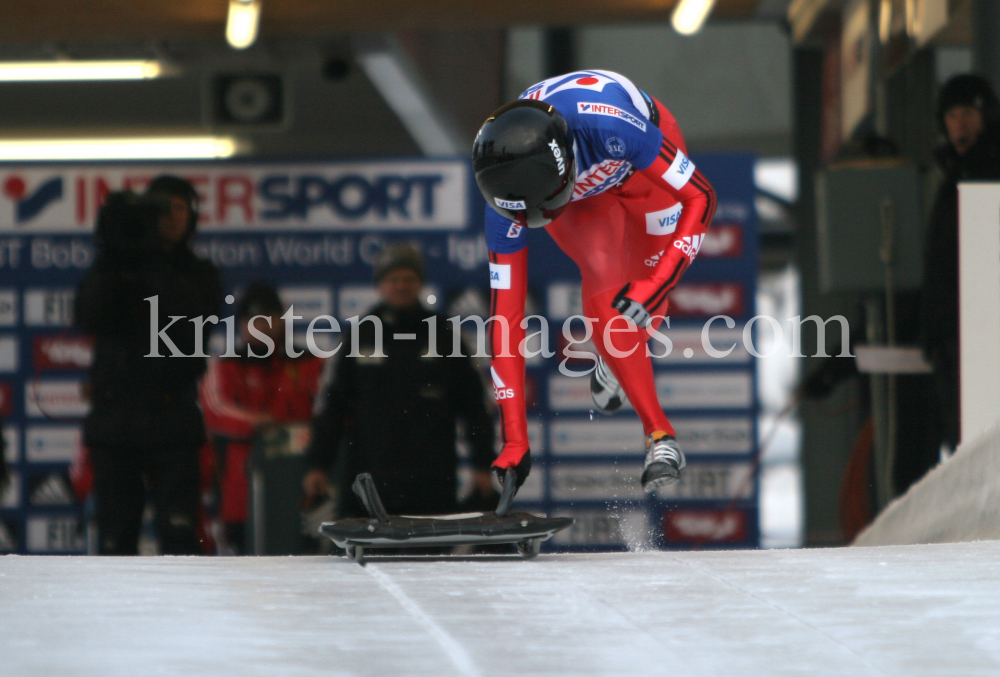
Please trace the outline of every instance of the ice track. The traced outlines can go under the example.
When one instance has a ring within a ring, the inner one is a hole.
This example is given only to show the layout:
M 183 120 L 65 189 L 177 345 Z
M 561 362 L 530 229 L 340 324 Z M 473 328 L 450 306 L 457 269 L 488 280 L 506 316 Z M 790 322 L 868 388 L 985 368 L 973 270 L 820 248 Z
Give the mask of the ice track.
M 454 560 L 373 558 L 365 569 L 340 558 L 170 558 L 0 557 L 0 676 L 133 677 L 137 675 L 348 676 L 674 675 L 678 677 L 765 676 L 1000 675 L 1000 541 L 962 544 L 784 551 L 544 555 L 531 562 L 515 557 Z

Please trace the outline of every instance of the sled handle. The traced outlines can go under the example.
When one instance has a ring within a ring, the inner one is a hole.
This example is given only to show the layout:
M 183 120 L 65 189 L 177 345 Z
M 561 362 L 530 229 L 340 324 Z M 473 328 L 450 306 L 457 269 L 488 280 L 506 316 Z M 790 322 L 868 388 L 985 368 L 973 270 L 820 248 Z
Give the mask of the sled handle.
M 514 468 L 507 468 L 505 472 L 502 484 L 502 491 L 495 513 L 496 517 L 502 517 L 506 515 L 509 510 L 514 497 L 517 491 L 517 474 Z
M 370 517 L 384 523 L 390 521 L 389 516 L 382 503 L 378 494 L 372 477 L 370 473 L 362 473 L 357 475 L 352 487 L 353 491 L 362 503 L 366 511 Z

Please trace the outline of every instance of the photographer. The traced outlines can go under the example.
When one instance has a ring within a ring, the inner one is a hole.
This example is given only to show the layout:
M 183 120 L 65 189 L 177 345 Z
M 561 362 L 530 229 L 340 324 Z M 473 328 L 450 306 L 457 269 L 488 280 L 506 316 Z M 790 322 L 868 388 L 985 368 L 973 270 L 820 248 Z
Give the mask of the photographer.
M 170 316 L 184 316 L 163 332 L 183 355 L 204 354 L 205 346 L 196 346 L 195 324 L 186 319 L 217 314 L 222 294 L 219 272 L 212 264 L 196 257 L 189 246 L 197 223 L 197 193 L 188 181 L 163 174 L 152 181 L 143 197 L 126 191 L 110 194 L 100 212 L 95 237 L 99 256 L 77 288 L 75 314 L 78 329 L 95 338 L 94 357 L 89 376 L 90 413 L 84 424 L 84 438 L 93 460 L 100 554 L 136 554 L 147 490 L 154 504 L 160 548 L 162 554 L 200 554 L 196 530 L 199 508 L 199 448 L 205 440 L 204 424 L 197 402 L 197 382 L 207 366 L 205 357 L 167 357 L 173 350 L 155 333 L 170 323 Z M 145 299 L 156 296 L 158 317 L 150 318 L 153 304 Z M 155 338 L 161 357 L 148 357 Z

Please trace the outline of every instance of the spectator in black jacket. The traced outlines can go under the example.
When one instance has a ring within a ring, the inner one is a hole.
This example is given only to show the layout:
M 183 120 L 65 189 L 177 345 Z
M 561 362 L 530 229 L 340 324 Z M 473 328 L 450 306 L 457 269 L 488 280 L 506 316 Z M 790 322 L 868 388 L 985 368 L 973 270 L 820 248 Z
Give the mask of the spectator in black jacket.
M 988 81 L 976 75 L 959 75 L 948 81 L 940 90 L 937 110 L 939 126 L 948 141 L 937 150 L 936 158 L 945 176 L 935 196 L 926 240 L 924 281 L 921 293 L 921 332 L 925 353 L 934 366 L 941 442 L 954 450 L 959 441 L 958 280 L 958 202 L 957 183 L 961 181 L 1000 179 L 1000 105 Z
M 359 357 L 346 357 L 350 339 L 346 336 L 333 379 L 326 392 L 324 407 L 313 423 L 313 439 L 307 458 L 309 470 L 303 482 L 307 496 L 326 493 L 329 474 L 335 466 L 339 484 L 339 516 L 363 516 L 366 512 L 349 487 L 358 473 L 370 472 L 386 509 L 393 514 L 443 514 L 457 511 L 457 481 L 456 418 L 463 418 L 472 456 L 476 492 L 487 502 L 493 494 L 489 469 L 494 457 L 492 416 L 487 412 L 481 379 L 468 356 L 446 357 L 453 352 L 451 323 L 421 306 L 418 297 L 424 277 L 424 263 L 418 251 L 408 244 L 389 247 L 375 267 L 375 278 L 382 301 L 368 313 L 382 320 L 384 357 L 374 356 L 376 333 L 371 320 L 359 325 Z M 429 325 L 425 318 L 433 318 L 437 328 L 436 357 L 428 357 Z
M 94 358 L 88 379 L 91 412 L 84 423 L 84 439 L 92 456 L 100 554 L 138 554 L 138 539 L 147 491 L 154 502 L 160 551 L 164 554 L 200 554 L 196 533 L 199 508 L 199 449 L 206 437 L 197 398 L 197 383 L 206 366 L 205 349 L 211 324 L 207 326 L 199 346 L 194 323 L 183 319 L 170 324 L 169 316 L 197 317 L 217 314 L 221 300 L 221 281 L 216 267 L 196 257 L 189 246 L 197 224 L 197 196 L 190 182 L 165 174 L 152 181 L 144 198 L 113 193 L 102 210 L 95 235 L 99 256 L 77 289 L 75 315 L 79 330 L 95 338 Z M 155 330 L 151 328 L 152 297 L 156 297 Z M 166 357 L 175 352 L 171 345 L 188 357 Z

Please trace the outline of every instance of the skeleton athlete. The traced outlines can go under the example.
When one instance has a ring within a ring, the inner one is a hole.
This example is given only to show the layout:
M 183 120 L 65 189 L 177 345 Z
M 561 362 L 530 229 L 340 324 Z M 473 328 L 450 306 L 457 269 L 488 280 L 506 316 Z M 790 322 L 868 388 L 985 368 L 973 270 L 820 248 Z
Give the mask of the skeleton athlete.
M 525 480 L 531 467 L 524 396 L 525 359 L 517 348 L 526 335 L 522 326 L 527 290 L 527 229 L 543 227 L 581 270 L 583 311 L 593 326 L 599 362 L 591 373 L 591 389 L 597 409 L 609 414 L 618 409 L 626 395 L 643 423 L 647 452 L 641 482 L 647 493 L 678 479 L 686 461 L 657 398 L 651 361 L 644 348 L 650 335 L 636 327 L 656 329 L 667 311 L 667 293 L 676 285 L 697 254 L 717 205 L 713 188 L 688 157 L 683 137 L 670 111 L 623 76 L 609 71 L 591 70 L 567 74 L 533 85 L 516 100 L 495 111 L 478 132 L 472 152 L 476 179 L 490 209 L 486 209 L 486 237 L 490 255 L 491 315 L 504 318 L 509 328 L 507 351 L 496 322 L 490 323 L 492 374 L 498 393 L 503 448 L 493 465 L 502 479 L 513 468 L 518 486 Z

